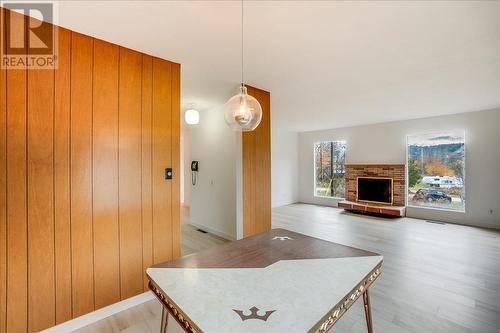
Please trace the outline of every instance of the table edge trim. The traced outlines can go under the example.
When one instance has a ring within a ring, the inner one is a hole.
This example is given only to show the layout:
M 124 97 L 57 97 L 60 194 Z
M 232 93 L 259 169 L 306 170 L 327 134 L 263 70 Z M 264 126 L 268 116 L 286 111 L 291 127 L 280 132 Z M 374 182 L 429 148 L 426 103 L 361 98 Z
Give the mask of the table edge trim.
M 307 333 L 327 333 L 334 325 L 347 311 L 365 291 L 366 292 L 371 285 L 378 277 L 381 273 L 383 261 L 382 259 L 372 271 L 368 274 L 340 301 L 316 324 Z
M 155 295 L 162 305 L 176 320 L 179 324 L 186 332 L 200 333 L 204 332 L 180 309 L 180 308 L 172 299 L 167 296 L 165 292 L 149 277 L 149 281 L 148 286 Z

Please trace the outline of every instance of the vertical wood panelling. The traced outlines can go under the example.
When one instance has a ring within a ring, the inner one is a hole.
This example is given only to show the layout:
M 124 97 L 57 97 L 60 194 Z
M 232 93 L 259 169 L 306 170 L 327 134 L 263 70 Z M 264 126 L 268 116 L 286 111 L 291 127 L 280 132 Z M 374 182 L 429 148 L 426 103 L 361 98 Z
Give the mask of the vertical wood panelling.
M 7 315 L 7 332 L 14 331 L 27 331 L 27 222 L 26 215 L 27 211 L 26 200 L 26 84 L 26 70 L 7 70 L 7 77 L 7 186 Z
M 7 332 L 14 331 L 27 331 L 27 233 L 26 204 L 26 85 L 26 70 L 7 70 L 7 77 L 7 185 L 7 314 Z
M 71 50 L 71 31 L 58 27 L 58 67 L 55 71 L 54 118 L 54 166 L 55 242 L 55 289 L 56 311 L 56 324 L 72 319 L 71 282 L 71 255 L 70 212 L 70 72 Z
M 0 70 L 0 332 L 29 332 L 41 330 L 142 292 L 147 289 L 146 268 L 154 264 L 180 255 L 179 195 L 180 85 L 180 65 L 149 56 L 57 27 L 57 69 Z M 11 36 L 22 36 L 23 16 L 12 12 L 12 19 L 21 22 Z M 167 167 L 174 168 L 174 180 L 166 180 L 164 174 Z M 2 36 L 8 32 L 2 23 Z
M 118 95 L 119 46 L 95 39 L 94 44 L 93 100 L 93 219 L 94 253 L 95 309 L 111 304 L 120 300 L 120 281 L 118 203 Z
M 72 248 L 72 287 L 73 316 L 79 316 L 94 310 L 93 240 L 92 211 L 92 106 L 93 38 L 72 32 L 71 87 L 71 226 Z
M 55 324 L 55 271 L 54 248 L 54 153 L 53 149 L 54 119 L 54 71 L 49 69 L 28 70 L 27 115 L 27 128 L 28 194 L 27 198 L 28 216 L 28 332 L 37 332 Z M 52 27 L 43 24 L 40 28 L 42 33 L 51 32 Z M 30 18 L 30 26 L 36 26 L 38 21 Z
M 141 113 L 142 104 L 141 100 L 142 74 L 142 54 L 125 48 L 120 48 L 120 71 L 119 94 L 119 199 L 120 213 L 119 217 L 120 225 L 120 256 L 121 296 L 125 298 L 135 295 L 143 290 L 142 241 L 142 233 L 141 170 L 141 146 L 142 142 Z
M 7 146 L 7 141 L 6 98 L 7 100 L 6 92 L 6 70 L 0 67 L 0 332 L 6 332 L 7 290 L 7 204 L 6 191 L 7 181 Z M 4 9 L 0 7 L 0 42 L 3 43 L 5 30 L 4 25 Z
M 27 205 L 27 198 L 26 142 L 27 70 L 6 70 L 7 94 L 6 102 L 7 106 L 7 212 L 7 319 L 6 332 L 22 332 L 27 331 L 27 305 L 28 301 L 27 288 Z M 24 20 L 23 16 L 10 12 L 11 20 Z
M 266 91 L 258 89 L 255 89 L 257 98 L 261 103 L 263 111 L 263 117 L 260 130 L 256 132 L 257 139 L 257 143 L 255 147 L 257 156 L 253 156 L 257 162 L 257 179 L 262 179 L 262 181 L 256 184 L 259 188 L 256 194 L 256 209 L 260 215 L 258 217 L 259 227 L 257 232 L 262 232 L 269 231 L 271 228 L 272 217 L 271 200 L 271 128 L 270 93 Z M 253 89 L 250 89 L 250 94 L 253 94 Z
M 242 133 L 242 168 L 243 190 L 243 236 L 246 237 L 256 234 L 256 226 L 253 207 L 255 203 L 255 183 L 251 181 L 244 181 L 253 176 L 254 165 L 252 156 L 254 155 L 255 140 L 255 136 L 247 135 L 247 133 Z
M 153 189 L 153 259 L 155 264 L 172 258 L 172 228 L 171 224 L 172 182 L 164 180 L 165 168 L 171 167 L 171 131 L 170 127 L 171 121 L 171 63 L 157 58 L 153 58 L 153 158 L 152 165 L 153 181 L 152 185 Z
M 172 241 L 172 254 L 173 258 L 177 258 L 181 256 L 180 233 L 180 175 L 182 171 L 180 168 L 180 116 L 181 112 L 180 107 L 180 64 L 171 63 L 172 73 L 171 75 L 172 79 L 171 113 L 171 121 L 172 141 L 171 145 L 172 149 L 172 166 L 174 171 L 174 175 L 172 181 L 172 211 L 171 215 Z
M 152 56 L 143 55 L 142 80 L 142 228 L 143 268 L 143 276 L 144 290 L 148 290 L 148 281 L 145 270 L 153 264 L 152 224 L 152 177 L 151 173 L 152 143 Z
M 270 93 L 247 85 L 248 93 L 257 99 L 261 105 L 263 112 L 262 120 L 257 129 L 251 132 L 243 132 L 242 137 L 243 182 L 243 229 L 244 237 L 267 231 L 271 229 L 271 165 L 270 116 Z

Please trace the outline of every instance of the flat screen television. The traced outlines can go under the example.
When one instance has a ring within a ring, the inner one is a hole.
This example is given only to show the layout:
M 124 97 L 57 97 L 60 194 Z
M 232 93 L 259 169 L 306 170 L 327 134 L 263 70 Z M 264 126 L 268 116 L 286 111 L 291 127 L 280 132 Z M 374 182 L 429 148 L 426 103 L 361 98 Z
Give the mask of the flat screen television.
M 365 177 L 357 177 L 357 200 L 360 201 L 376 203 L 391 204 L 393 203 L 393 182 L 392 178 Z

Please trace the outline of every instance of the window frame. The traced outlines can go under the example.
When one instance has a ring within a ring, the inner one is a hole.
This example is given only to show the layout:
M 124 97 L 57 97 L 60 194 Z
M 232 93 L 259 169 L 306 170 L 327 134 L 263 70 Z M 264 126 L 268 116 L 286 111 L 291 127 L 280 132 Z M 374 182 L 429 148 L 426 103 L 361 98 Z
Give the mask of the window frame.
M 313 177 L 313 197 L 316 198 L 326 199 L 339 200 L 345 200 L 345 191 L 344 193 L 344 197 L 330 196 L 322 195 L 318 195 L 316 189 L 316 160 L 315 151 L 316 145 L 321 144 L 327 142 L 339 142 L 344 143 L 345 147 L 344 158 L 344 169 L 346 164 L 347 148 L 347 142 L 348 141 L 340 139 L 342 140 L 327 140 L 315 141 L 313 144 Z M 344 180 L 345 178 L 345 172 L 344 174 Z
M 467 210 L 467 204 L 468 202 L 466 194 L 467 188 L 466 184 L 467 174 L 467 129 L 457 129 L 449 128 L 444 130 L 438 131 L 440 130 L 421 132 L 407 134 L 405 142 L 406 146 L 405 169 L 405 204 L 407 208 L 416 209 L 422 209 L 438 211 L 458 213 L 461 214 L 465 214 Z M 409 137 L 413 136 L 424 135 L 438 135 L 443 132 L 450 132 L 453 131 L 463 131 L 464 150 L 463 165 L 463 194 L 466 199 L 462 208 L 463 209 L 457 209 L 442 207 L 435 207 L 420 205 L 414 205 L 410 204 L 409 199 Z

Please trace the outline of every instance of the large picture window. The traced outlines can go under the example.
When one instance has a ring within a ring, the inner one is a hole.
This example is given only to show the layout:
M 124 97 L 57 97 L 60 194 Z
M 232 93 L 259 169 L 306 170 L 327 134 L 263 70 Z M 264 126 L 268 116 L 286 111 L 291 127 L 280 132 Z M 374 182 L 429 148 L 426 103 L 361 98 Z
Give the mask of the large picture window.
M 408 175 L 408 205 L 464 211 L 465 207 L 465 136 L 463 130 L 456 130 L 431 134 L 411 135 L 407 137 Z
M 315 179 L 315 186 L 314 191 L 316 196 L 344 198 L 345 194 L 345 159 L 346 145 L 345 141 L 327 141 L 314 144 Z

